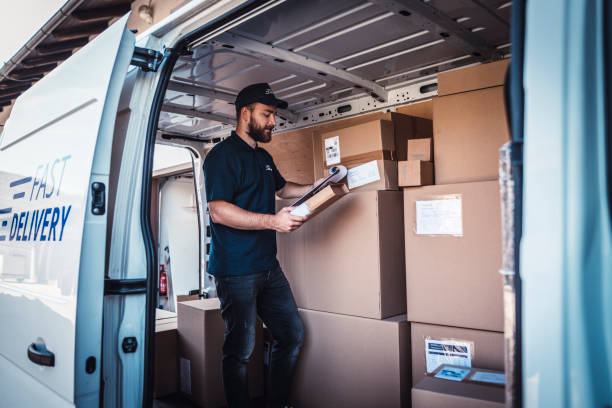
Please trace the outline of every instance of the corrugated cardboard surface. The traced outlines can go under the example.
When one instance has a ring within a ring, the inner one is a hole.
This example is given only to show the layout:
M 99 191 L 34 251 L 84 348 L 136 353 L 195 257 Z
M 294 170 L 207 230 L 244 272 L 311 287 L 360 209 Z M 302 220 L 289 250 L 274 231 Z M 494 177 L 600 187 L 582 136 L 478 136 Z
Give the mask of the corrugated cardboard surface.
M 407 141 L 407 159 L 410 160 L 433 161 L 433 138 L 424 138 L 422 139 L 411 139 Z
M 290 402 L 297 407 L 304 408 L 349 407 L 354 408 L 391 407 L 409 407 L 410 365 L 409 324 L 403 315 L 384 320 L 369 319 L 300 309 L 300 314 L 305 326 L 305 340 L 295 372 Z
M 322 143 L 321 141 L 322 154 L 325 166 L 328 166 L 325 156 L 325 140 L 330 138 L 339 137 L 340 164 L 354 157 L 373 152 L 384 151 L 395 151 L 396 148 L 395 143 L 393 122 L 386 120 L 378 120 L 336 130 L 321 134 Z
M 442 73 L 438 75 L 438 96 L 442 96 L 496 86 L 501 86 L 504 84 L 505 76 L 510 60 L 506 59 L 495 62 L 469 67 Z
M 503 95 L 503 87 L 496 87 L 487 89 L 454 95 L 434 98 L 434 159 L 436 179 L 436 184 L 445 184 L 497 179 L 499 168 L 499 148 L 510 139 Z
M 324 124 L 312 128 L 314 133 L 313 139 L 314 151 L 313 159 L 315 178 L 326 177 L 324 150 L 324 145 L 322 134 L 327 132 L 331 132 L 348 127 L 379 120 L 388 120 L 393 122 L 395 142 L 395 160 L 405 160 L 407 156 L 406 150 L 407 144 L 407 140 L 413 138 L 423 138 L 432 137 L 433 133 L 432 121 L 419 117 L 415 117 L 393 112 L 394 113 L 376 113 L 363 115 L 347 119 Z
M 225 324 L 221 316 L 219 299 L 213 298 L 178 303 L 178 326 L 180 357 L 190 361 L 191 383 L 191 399 L 201 407 L 221 407 L 226 405 L 225 395 L 222 383 L 222 347 L 224 338 Z M 256 344 L 249 365 L 249 389 L 251 398 L 263 395 L 263 328 L 259 319 L 256 328 Z
M 451 381 L 432 377 L 424 377 L 412 390 L 412 408 L 445 408 L 449 407 L 458 408 L 505 408 L 505 401 L 504 388 L 492 386 L 462 382 Z
M 313 158 L 313 128 L 309 128 L 281 133 L 274 133 L 270 143 L 259 145 L 270 153 L 280 173 L 286 180 L 301 184 L 312 184 L 315 180 L 312 164 Z M 283 129 L 276 129 L 278 131 Z
M 311 217 L 321 212 L 331 205 L 343 196 L 349 192 L 348 188 L 343 184 L 330 184 L 316 194 L 312 197 L 308 199 L 305 203 L 311 213 Z
M 411 322 L 412 371 L 412 380 L 413 385 L 418 383 L 421 379 L 427 376 L 426 368 L 425 339 L 428 338 L 436 340 L 455 340 L 473 342 L 472 366 L 491 370 L 504 371 L 504 340 L 503 333 L 436 325 Z
M 177 324 L 176 320 L 171 319 L 175 321 L 156 324 L 155 331 L 155 357 L 154 364 L 155 368 L 154 381 L 154 397 L 157 398 L 172 394 L 178 391 L 179 380 L 178 369 L 178 341 Z
M 397 162 L 389 160 L 376 160 L 377 163 L 380 180 L 357 187 L 350 190 L 351 192 L 366 191 L 389 190 L 398 190 L 398 171 Z M 358 165 L 347 166 L 348 170 L 366 163 L 356 164 Z
M 425 101 L 402 106 L 398 107 L 396 111 L 397 113 L 432 120 L 433 118 L 433 108 L 432 99 Z
M 405 187 L 432 185 L 434 182 L 434 170 L 433 163 L 419 160 L 398 161 L 398 186 Z
M 297 230 L 288 234 L 277 233 L 278 258 L 292 288 L 298 306 L 302 308 L 380 319 L 406 312 L 405 291 L 405 273 L 403 253 L 403 226 L 402 193 L 393 191 L 367 191 L 348 194 L 314 218 L 309 220 Z M 279 200 L 276 207 L 286 206 L 291 202 Z
M 408 319 L 412 321 L 497 331 L 503 331 L 503 299 L 502 278 L 499 272 L 501 265 L 501 218 L 499 185 L 497 181 L 441 185 L 404 189 L 407 302 Z M 416 201 L 434 200 L 461 195 L 463 236 L 435 235 L 416 235 Z

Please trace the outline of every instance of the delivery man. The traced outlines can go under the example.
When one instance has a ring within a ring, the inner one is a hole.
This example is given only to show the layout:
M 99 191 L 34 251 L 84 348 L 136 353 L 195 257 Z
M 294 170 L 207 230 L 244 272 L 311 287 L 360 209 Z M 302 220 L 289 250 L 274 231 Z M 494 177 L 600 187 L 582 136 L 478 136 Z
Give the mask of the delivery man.
M 215 277 L 222 315 L 226 325 L 223 353 L 223 382 L 229 408 L 249 406 L 247 365 L 255 344 L 255 328 L 257 315 L 266 324 L 275 340 L 271 354 L 267 403 L 269 407 L 284 407 L 287 401 L 294 368 L 304 338 L 304 330 L 292 292 L 276 257 L 276 232 L 290 232 L 300 227 L 308 217 L 292 216 L 290 206 L 275 213 L 275 194 L 282 198 L 300 197 L 313 187 L 285 181 L 277 169 L 270 154 L 258 144 L 271 142 L 277 108 L 287 108 L 287 103 L 275 97 L 267 83 L 259 83 L 245 87 L 238 95 L 235 102 L 237 127 L 230 137 L 217 144 L 206 157 L 204 164 L 206 194 L 210 213 L 212 242 L 208 270 Z

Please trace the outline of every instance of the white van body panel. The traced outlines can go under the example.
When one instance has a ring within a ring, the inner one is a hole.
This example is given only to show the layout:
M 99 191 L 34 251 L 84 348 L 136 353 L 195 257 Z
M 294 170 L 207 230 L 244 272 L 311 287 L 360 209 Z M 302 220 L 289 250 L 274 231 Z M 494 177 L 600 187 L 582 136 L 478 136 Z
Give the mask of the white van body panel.
M 93 216 L 89 210 L 90 183 L 93 179 L 108 184 L 108 171 L 92 174 L 95 152 L 100 153 L 96 172 L 102 169 L 106 150 L 106 162 L 110 160 L 110 146 L 118 98 L 134 48 L 135 38 L 126 28 L 127 15 L 40 81 L 17 100 L 0 141 L 0 226 L 0 321 L 7 336 L 0 338 L 0 355 L 3 380 L 10 375 L 3 369 L 12 366 L 13 381 L 0 381 L 0 395 L 11 401 L 19 401 L 19 406 L 31 406 L 32 399 L 54 392 L 64 401 L 47 399 L 40 406 L 68 406 L 76 403 L 75 396 L 82 392 L 98 394 L 100 381 L 101 319 L 103 289 L 106 216 Z M 51 367 L 34 364 L 27 356 L 28 346 L 35 342 L 44 344 L 55 356 L 55 365 Z M 97 362 L 95 371 L 87 375 L 83 358 L 76 361 L 77 333 L 87 335 L 77 339 L 82 346 L 81 357 L 92 356 Z M 83 263 L 84 281 L 78 279 L 82 255 L 87 257 L 87 264 Z M 77 323 L 80 315 L 88 328 L 80 331 Z M 24 389 L 18 384 L 37 384 Z M 86 302 L 79 302 L 80 296 L 87 296 Z M 77 305 L 87 306 L 78 311 Z

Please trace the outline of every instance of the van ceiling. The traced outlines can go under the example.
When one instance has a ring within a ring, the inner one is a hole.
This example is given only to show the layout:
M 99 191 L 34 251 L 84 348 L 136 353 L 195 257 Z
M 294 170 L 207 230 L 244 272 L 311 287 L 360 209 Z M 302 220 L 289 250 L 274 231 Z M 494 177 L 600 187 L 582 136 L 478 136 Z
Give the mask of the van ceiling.
M 277 128 L 287 129 L 312 125 L 321 116 L 325 121 L 366 111 L 364 107 L 343 113 L 337 106 L 359 102 L 377 110 L 436 96 L 435 86 L 415 92 L 405 87 L 428 80 L 435 84 L 435 75 L 439 72 L 467 65 L 491 61 L 510 56 L 509 34 L 511 2 L 500 0 L 341 0 L 288 0 L 227 32 L 193 48 L 191 55 L 181 57 L 176 64 L 165 98 L 159 125 L 160 131 L 207 140 L 229 131 L 235 123 L 234 100 L 238 91 L 251 83 L 268 81 L 277 97 L 289 101 L 288 110 L 279 112 L 280 119 Z

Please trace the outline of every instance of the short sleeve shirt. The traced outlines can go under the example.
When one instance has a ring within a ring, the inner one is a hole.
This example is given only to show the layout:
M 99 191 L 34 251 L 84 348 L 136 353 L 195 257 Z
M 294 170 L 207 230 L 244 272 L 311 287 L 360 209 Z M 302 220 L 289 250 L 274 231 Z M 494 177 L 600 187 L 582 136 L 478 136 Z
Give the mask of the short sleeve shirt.
M 204 164 L 204 172 L 207 201 L 222 200 L 233 204 L 245 210 L 256 213 L 275 214 L 275 193 L 284 187 L 286 182 L 277 169 L 270 154 L 260 147 L 253 148 L 232 131 L 231 136 L 216 145 L 207 155 Z M 272 230 L 240 230 L 216 223 L 210 219 L 211 245 L 209 257 L 208 273 L 216 276 L 243 275 L 265 271 L 279 266 L 276 256 L 276 232 Z

